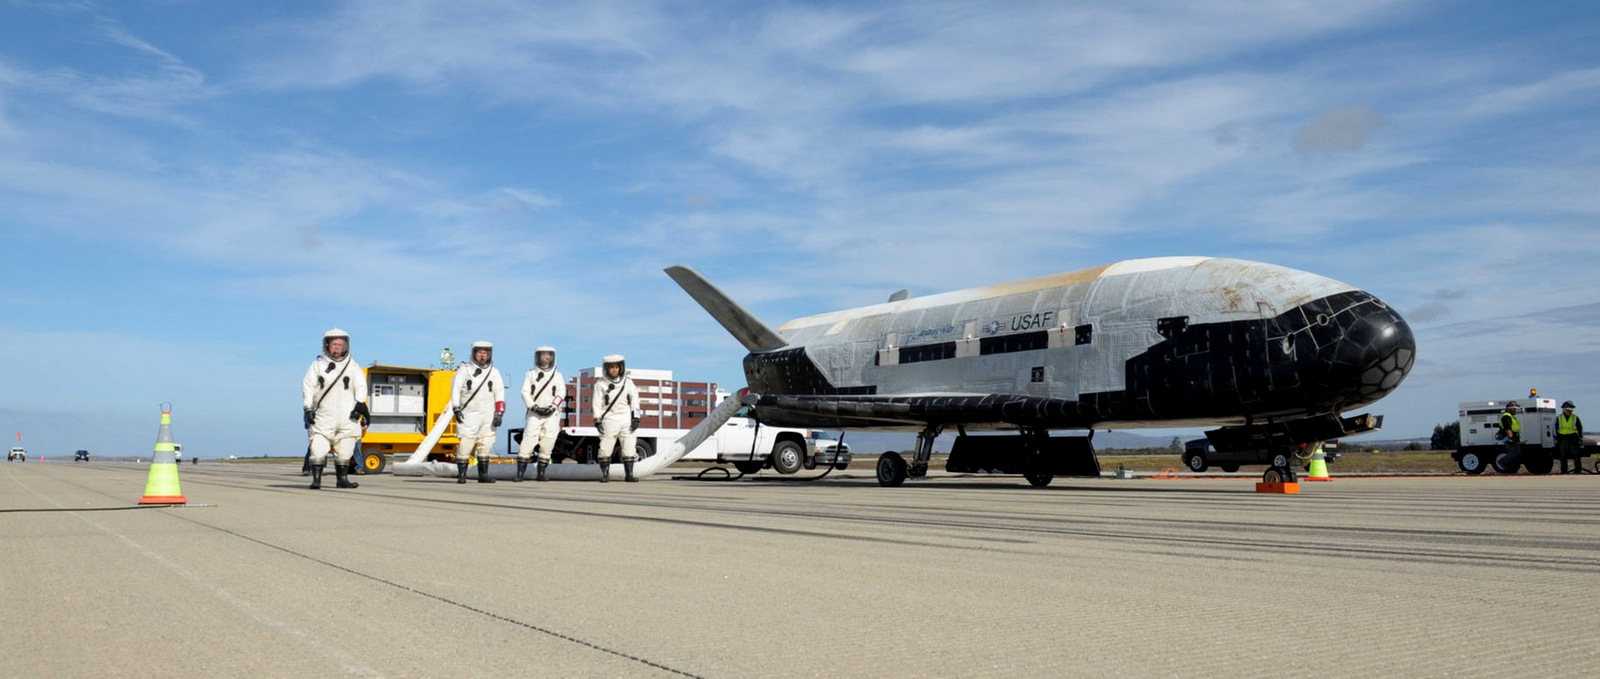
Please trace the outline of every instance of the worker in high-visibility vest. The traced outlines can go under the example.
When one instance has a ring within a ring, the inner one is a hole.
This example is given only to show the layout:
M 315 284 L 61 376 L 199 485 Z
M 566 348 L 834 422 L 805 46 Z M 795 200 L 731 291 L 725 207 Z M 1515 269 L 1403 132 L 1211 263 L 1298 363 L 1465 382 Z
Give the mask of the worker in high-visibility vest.
M 1561 414 L 1557 415 L 1555 439 L 1556 445 L 1556 453 L 1560 461 L 1561 474 L 1568 473 L 1568 459 L 1572 460 L 1572 473 L 1581 473 L 1581 460 L 1579 456 L 1582 448 L 1583 427 L 1581 420 L 1575 413 L 1575 405 L 1571 400 L 1563 402 Z
M 1516 401 L 1509 401 L 1500 417 L 1500 426 L 1495 438 L 1503 443 L 1505 452 L 1495 459 L 1496 471 L 1504 473 L 1515 473 L 1520 453 L 1521 431 L 1520 420 L 1516 417 L 1521 408 Z

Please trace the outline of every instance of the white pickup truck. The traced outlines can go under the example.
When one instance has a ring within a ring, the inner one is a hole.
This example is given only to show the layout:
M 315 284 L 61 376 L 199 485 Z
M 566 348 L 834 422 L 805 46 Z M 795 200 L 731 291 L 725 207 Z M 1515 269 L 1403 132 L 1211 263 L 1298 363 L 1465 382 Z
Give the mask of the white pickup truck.
M 17 461 L 26 462 L 26 453 L 24 448 L 20 447 L 13 447 L 9 450 L 7 461 Z
M 839 469 L 845 469 L 852 459 L 848 446 L 824 435 L 815 438 L 808 429 L 761 426 L 750 415 L 746 407 L 721 426 L 718 431 L 680 459 L 690 461 L 702 461 L 730 464 L 743 473 L 752 474 L 769 467 L 783 474 L 792 474 L 802 469 L 812 469 L 819 465 L 832 465 Z M 567 427 L 562 430 L 552 455 L 552 461 L 558 463 L 568 459 L 587 464 L 596 451 L 598 439 L 593 427 Z M 684 435 L 688 430 L 641 428 L 637 430 L 636 456 L 644 459 Z M 523 436 L 523 428 L 507 430 L 507 454 L 514 456 Z M 613 453 L 613 461 L 617 461 L 620 455 Z

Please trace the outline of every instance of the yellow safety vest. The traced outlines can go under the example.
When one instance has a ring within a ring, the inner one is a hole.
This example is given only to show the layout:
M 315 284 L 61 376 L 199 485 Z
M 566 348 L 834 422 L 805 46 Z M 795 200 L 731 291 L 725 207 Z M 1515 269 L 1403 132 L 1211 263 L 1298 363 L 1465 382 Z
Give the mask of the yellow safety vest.
M 1509 417 L 1511 422 L 1510 431 L 1514 433 L 1520 433 L 1520 423 L 1516 416 L 1508 411 L 1502 412 L 1502 424 L 1505 418 Z
M 1557 416 L 1557 420 L 1558 424 L 1557 433 L 1563 435 L 1570 435 L 1580 433 L 1577 429 L 1577 423 L 1578 419 L 1575 413 L 1569 416 L 1564 413 Z

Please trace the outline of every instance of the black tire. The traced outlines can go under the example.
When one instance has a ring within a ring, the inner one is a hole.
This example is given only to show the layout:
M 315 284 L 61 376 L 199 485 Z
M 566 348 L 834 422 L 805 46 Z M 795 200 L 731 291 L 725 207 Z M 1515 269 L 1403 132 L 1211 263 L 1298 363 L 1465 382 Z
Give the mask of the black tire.
M 1284 483 L 1286 476 L 1282 468 L 1276 467 L 1271 467 L 1264 472 L 1262 479 L 1264 483 Z
M 1462 471 L 1470 475 L 1478 475 L 1482 474 L 1488 465 L 1483 455 L 1475 451 L 1469 451 L 1461 454 L 1458 460 L 1458 465 Z
M 387 465 L 386 458 L 380 451 L 368 449 L 362 451 L 355 467 L 360 474 L 373 475 L 382 473 L 385 469 Z
M 793 474 L 800 470 L 803 464 L 805 456 L 805 451 L 803 446 L 791 440 L 783 440 L 774 445 L 771 455 L 771 464 L 773 469 L 781 474 Z
M 1184 456 L 1184 465 L 1191 471 L 1197 473 L 1203 473 L 1208 469 L 1209 465 L 1203 454 L 1194 453 Z
M 807 470 L 814 470 L 817 466 L 816 455 L 806 455 L 802 463 L 802 467 Z
M 638 438 L 635 443 L 635 455 L 638 460 L 643 460 L 652 456 L 655 454 L 655 447 L 652 439 Z
M 743 474 L 752 475 L 757 473 L 764 467 L 764 462 L 757 460 L 746 460 L 742 461 L 735 461 L 732 463 L 735 468 Z
M 1537 453 L 1530 455 L 1523 455 L 1522 458 L 1523 467 L 1531 474 L 1536 475 L 1545 475 L 1549 474 L 1554 466 L 1555 461 L 1549 454 Z
M 1270 462 L 1270 466 L 1285 469 L 1289 468 L 1290 462 L 1289 456 L 1284 453 L 1278 453 L 1273 456 Z
M 1028 473 L 1023 476 L 1033 487 L 1042 487 L 1047 486 L 1053 481 L 1053 475 L 1046 473 Z
M 1240 468 L 1238 464 L 1228 463 L 1230 464 L 1220 464 L 1219 467 L 1223 472 L 1230 473 L 1237 472 Z
M 1517 473 L 1518 469 L 1522 465 L 1522 460 L 1520 456 L 1516 463 L 1508 467 L 1503 464 L 1502 459 L 1506 455 L 1502 453 L 1493 458 L 1491 465 L 1497 473 L 1510 475 Z
M 896 487 L 902 485 L 907 477 L 907 465 L 903 457 L 892 451 L 881 454 L 877 464 L 877 479 L 882 487 Z

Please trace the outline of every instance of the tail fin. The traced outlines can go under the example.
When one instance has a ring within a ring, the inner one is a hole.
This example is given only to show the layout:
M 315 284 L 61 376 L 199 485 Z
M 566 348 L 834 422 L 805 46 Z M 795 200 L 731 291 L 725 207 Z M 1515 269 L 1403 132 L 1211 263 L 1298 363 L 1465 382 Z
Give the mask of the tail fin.
M 674 265 L 664 271 L 748 350 L 752 352 L 763 352 L 775 350 L 789 344 L 774 331 L 739 305 L 697 272 L 686 266 Z

